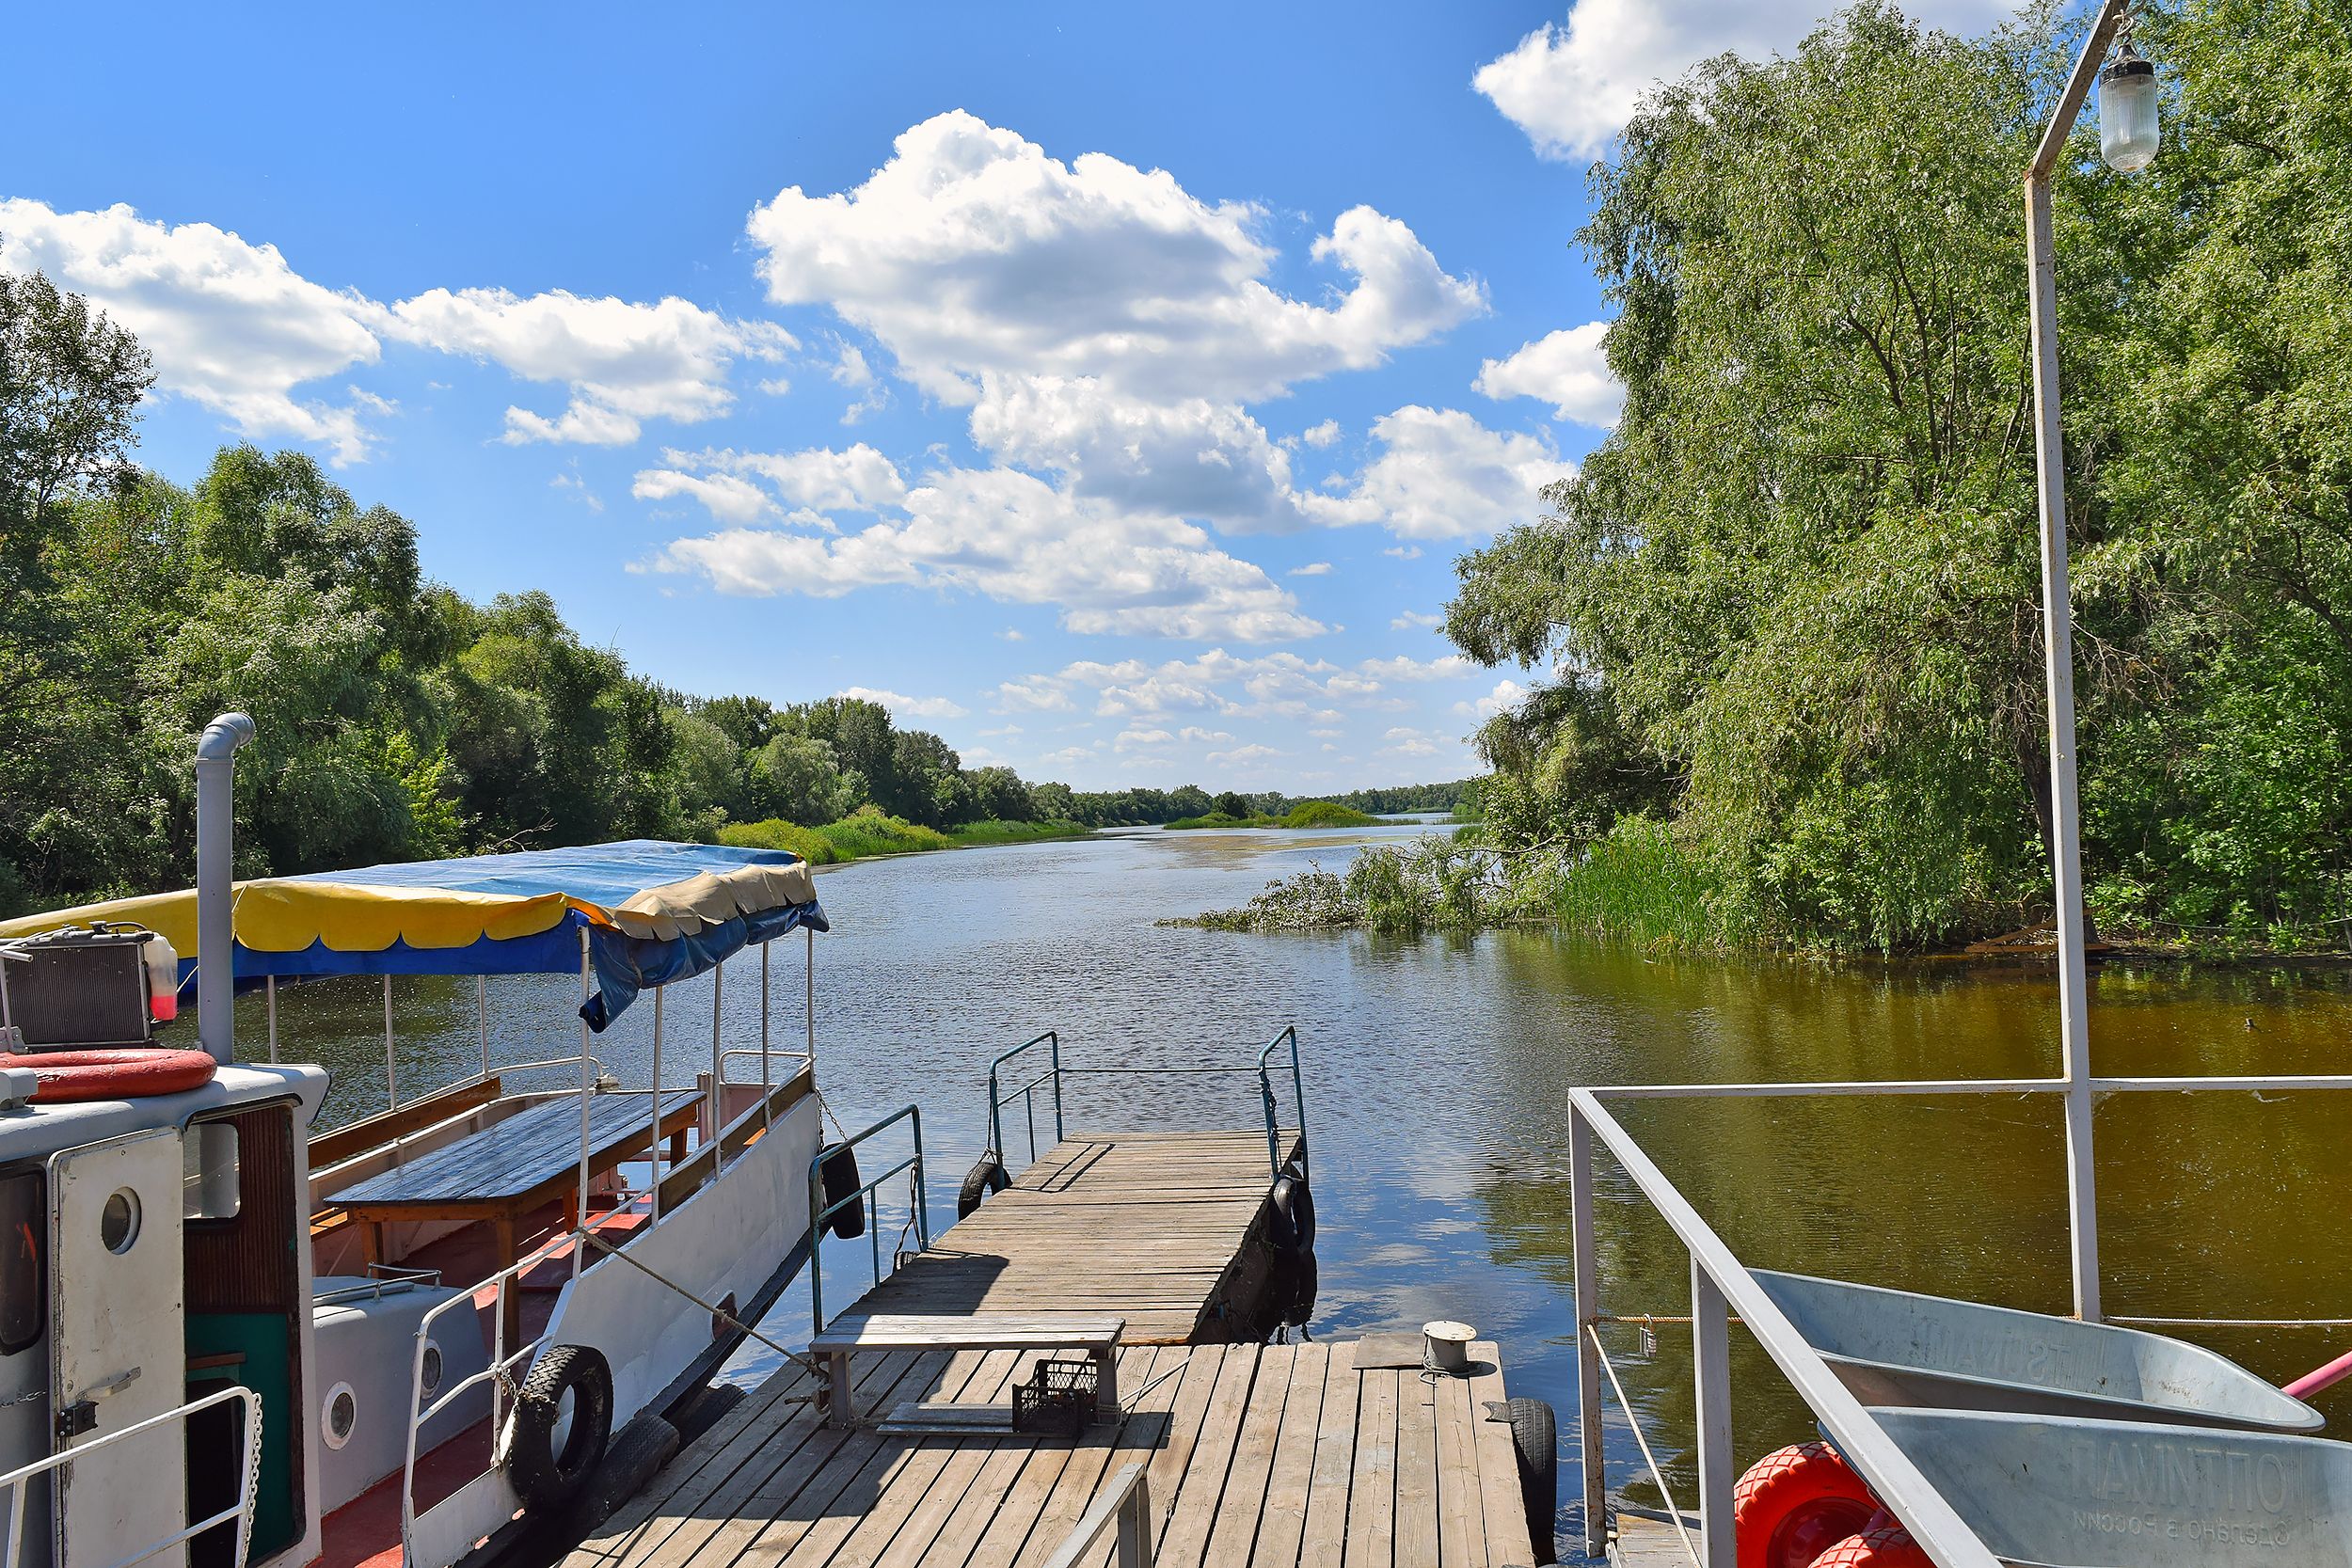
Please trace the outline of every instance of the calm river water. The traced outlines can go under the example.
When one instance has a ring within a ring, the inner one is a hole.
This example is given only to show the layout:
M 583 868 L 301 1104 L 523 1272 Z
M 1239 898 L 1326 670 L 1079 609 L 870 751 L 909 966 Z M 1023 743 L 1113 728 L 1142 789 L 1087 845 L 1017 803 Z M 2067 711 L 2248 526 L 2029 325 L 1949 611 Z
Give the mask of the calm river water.
M 1570 1455 L 1576 1402 L 1565 1098 L 1572 1085 L 1714 1080 L 2013 1076 L 2055 1071 L 2058 1019 L 2053 972 L 2042 966 L 1734 964 L 1663 959 L 1520 931 L 1401 941 L 1354 933 L 1252 937 L 1155 925 L 1156 920 L 1240 904 L 1273 876 L 1344 862 L 1359 844 L 1417 830 L 1136 834 L 858 863 L 818 877 L 834 932 L 817 940 L 820 1086 L 851 1127 L 921 1102 L 934 1225 L 952 1220 L 956 1187 L 984 1142 L 984 1069 L 994 1053 L 1052 1027 L 1071 1067 L 1244 1064 L 1286 1023 L 1301 1032 L 1320 1230 L 1317 1338 L 1458 1317 L 1502 1341 L 1512 1391 L 1551 1400 Z M 2068 1307 L 2058 1105 L 2045 1098 L 1949 1101 L 1648 1103 L 1621 1117 L 1747 1262 L 2056 1311 Z M 2344 1101 L 2312 1095 L 2120 1096 L 2098 1113 L 2107 1310 L 2150 1315 L 2352 1316 L 2338 1219 L 2352 1210 Z M 2352 980 L 2345 972 L 2111 962 L 2096 970 L 2092 1036 L 2103 1072 L 2352 1071 Z M 374 982 L 334 982 L 281 1000 L 283 1053 L 335 1070 L 326 1124 L 383 1103 L 382 994 Z M 1072 1080 L 1068 1126 L 1258 1125 L 1253 1076 Z M 1604 1161 L 1600 1253 L 1611 1309 L 1687 1313 L 1687 1260 L 1669 1234 Z M 477 1052 L 474 984 L 408 979 L 395 989 L 402 1097 L 472 1070 Z M 1688 1334 L 1662 1326 L 1650 1357 L 1632 1328 L 1613 1331 L 1629 1384 L 1682 1504 L 1690 1503 Z M 501 1061 L 577 1052 L 576 979 L 493 980 L 490 1030 Z M 1740 1460 L 1811 1434 L 1811 1422 L 1759 1353 L 1734 1335 Z M 2206 1342 L 2281 1382 L 2345 1349 L 2352 1331 L 2209 1331 Z M 708 1060 L 710 983 L 675 988 L 665 1035 L 673 1082 Z M 643 1083 L 653 1008 L 644 1003 L 597 1043 L 597 1054 L 628 1082 Z M 756 966 L 739 961 L 725 985 L 729 1043 L 757 1042 Z M 778 945 L 775 993 L 780 1044 L 800 1023 L 800 951 Z M 1612 1482 L 1654 1502 L 1630 1439 L 1612 1408 Z M 828 1249 L 828 1299 L 845 1302 L 866 1280 L 862 1243 Z M 777 1338 L 805 1339 L 809 1307 L 802 1287 L 769 1320 Z M 252 998 L 238 1017 L 244 1051 L 258 1054 L 264 1019 Z M 1577 1488 L 1563 1462 L 1564 1517 Z

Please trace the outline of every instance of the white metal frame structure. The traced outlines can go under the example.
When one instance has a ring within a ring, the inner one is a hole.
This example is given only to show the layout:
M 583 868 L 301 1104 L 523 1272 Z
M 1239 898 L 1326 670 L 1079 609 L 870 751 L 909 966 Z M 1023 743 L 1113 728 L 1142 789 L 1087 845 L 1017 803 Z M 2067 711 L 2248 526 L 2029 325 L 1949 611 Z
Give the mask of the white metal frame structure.
M 1748 1273 L 1747 1269 L 1611 1113 L 1604 1101 L 1880 1096 L 1954 1097 L 2058 1095 L 2089 1103 L 2113 1093 L 2272 1092 L 2352 1089 L 2352 1075 L 2252 1075 L 2200 1077 L 2094 1077 L 1643 1085 L 1572 1089 L 1569 1137 L 1582 1493 L 1588 1554 L 1598 1559 L 1606 1545 L 1607 1496 L 1602 1411 L 1603 1377 L 1614 1385 L 1598 1332 L 1614 1319 L 1605 1310 L 1595 1235 L 1595 1140 L 1609 1151 L 1691 1254 L 1700 1527 L 1694 1539 L 1677 1514 L 1674 1520 L 1697 1568 L 1733 1568 L 1731 1412 L 1728 1378 L 1728 1318 L 1737 1314 L 1864 1479 L 1941 1568 L 1994 1568 L 1994 1557 L 1932 1488 Z M 2076 1216 L 2070 1204 L 2069 1253 L 2096 1289 L 2099 1266 L 2095 1226 L 2088 1236 L 2071 1229 Z M 2080 1144 L 2069 1117 L 2068 1145 L 2087 1167 L 2094 1154 L 2086 1117 Z M 1664 1482 L 1621 1388 L 1618 1400 L 1662 1491 Z M 2249 1319 L 2163 1320 L 2176 1326 L 2243 1324 Z

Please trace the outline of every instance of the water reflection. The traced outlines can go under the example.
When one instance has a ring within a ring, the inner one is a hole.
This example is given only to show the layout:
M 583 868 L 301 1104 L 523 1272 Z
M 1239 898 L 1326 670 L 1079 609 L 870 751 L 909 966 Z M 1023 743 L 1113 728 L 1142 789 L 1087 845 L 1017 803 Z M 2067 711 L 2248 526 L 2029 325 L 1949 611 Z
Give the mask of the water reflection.
M 1576 1408 L 1564 1106 L 1570 1085 L 1779 1078 L 2030 1076 L 2054 1070 L 2058 1048 L 2053 979 L 2037 966 L 1740 964 L 1668 960 L 1520 931 L 1398 941 L 1352 932 L 1256 936 L 1162 927 L 1155 920 L 1243 902 L 1267 880 L 1410 829 L 1161 834 L 909 858 L 828 870 L 818 883 L 836 930 L 818 942 L 820 1078 L 831 1107 L 852 1126 L 919 1100 L 930 1147 L 930 1212 L 944 1226 L 962 1174 L 986 1141 L 982 1081 L 988 1057 L 1046 1027 L 1059 1030 L 1073 1066 L 1241 1064 L 1287 1022 L 1305 1041 L 1320 1228 L 1318 1337 L 1458 1317 L 1502 1339 L 1513 1388 Z M 2053 1098 L 1628 1105 L 1622 1119 L 1748 1262 L 2058 1311 L 2069 1302 L 2058 1106 Z M 2331 1312 L 2344 1291 L 2331 1219 L 2352 1197 L 2338 1100 L 2306 1096 L 2115 1097 L 2098 1112 L 2106 1291 L 2111 1312 L 2258 1315 Z M 2343 1071 L 2352 1052 L 2352 986 L 2344 971 L 2109 963 L 2095 973 L 2094 1051 L 2105 1072 Z M 331 1068 L 330 1121 L 380 1106 L 385 1076 L 380 988 L 338 981 L 283 1000 L 281 1049 Z M 1064 1109 L 1069 1129 L 1256 1123 L 1255 1078 L 1073 1078 Z M 1687 1312 L 1687 1259 L 1621 1177 L 1604 1165 L 1600 1260 L 1613 1310 Z M 473 982 L 401 980 L 394 990 L 402 1094 L 470 1071 L 480 1050 Z M 1690 1390 L 1685 1330 L 1661 1327 L 1655 1359 L 1624 1329 L 1628 1384 L 1687 1504 Z M 488 1029 L 500 1061 L 576 1051 L 576 978 L 494 981 Z M 1811 1422 L 1753 1345 L 1734 1336 L 1739 1457 L 1810 1434 Z M 2251 1331 L 2203 1336 L 2265 1376 L 2286 1379 L 2344 1348 L 2324 1331 Z M 665 1079 L 708 1064 L 710 983 L 675 987 L 666 1011 Z M 644 1081 L 653 1010 L 642 1004 L 596 1043 L 597 1055 L 633 1083 Z M 757 966 L 739 959 L 723 992 L 728 1043 L 757 1042 Z M 776 950 L 773 1026 L 780 1046 L 799 1038 L 801 948 Z M 845 1301 L 867 1268 L 862 1244 L 828 1263 L 827 1298 Z M 1638 1455 L 1621 1432 L 1610 1447 L 1612 1481 L 1638 1493 Z M 804 1289 L 770 1319 L 779 1338 L 805 1337 Z M 259 1054 L 261 1001 L 240 1003 L 240 1039 Z

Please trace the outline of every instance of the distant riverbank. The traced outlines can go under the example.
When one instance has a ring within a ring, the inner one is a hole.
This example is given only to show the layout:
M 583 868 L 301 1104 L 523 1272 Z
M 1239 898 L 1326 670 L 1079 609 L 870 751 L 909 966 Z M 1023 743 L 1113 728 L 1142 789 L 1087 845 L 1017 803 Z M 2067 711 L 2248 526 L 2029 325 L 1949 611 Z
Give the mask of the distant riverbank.
M 719 842 L 732 847 L 779 849 L 799 855 L 812 865 L 826 865 L 879 857 L 966 847 L 1092 837 L 1093 830 L 1071 820 L 1013 821 L 982 819 L 941 831 L 893 816 L 869 806 L 835 822 L 811 828 L 778 819 L 729 825 L 720 830 Z

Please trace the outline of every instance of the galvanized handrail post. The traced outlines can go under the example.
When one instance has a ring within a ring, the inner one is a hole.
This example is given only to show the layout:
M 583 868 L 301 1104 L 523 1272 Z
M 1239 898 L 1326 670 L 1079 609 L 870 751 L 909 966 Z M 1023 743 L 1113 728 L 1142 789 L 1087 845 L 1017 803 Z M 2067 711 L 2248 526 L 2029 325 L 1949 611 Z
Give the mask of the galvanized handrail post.
M 2101 1317 L 2093 1138 L 2093 1101 L 2087 1020 L 2088 992 L 2082 896 L 2063 436 L 2060 420 L 2055 254 L 2050 182 L 2108 46 L 2128 8 L 2129 0 L 2105 0 L 2026 176 L 2030 317 L 2045 668 L 2053 827 L 2054 894 L 2058 932 L 2070 1231 L 2075 1311 L 2086 1322 Z
M 1299 1162 L 1302 1174 L 1309 1169 L 1309 1157 L 1306 1152 L 1303 1080 L 1295 1025 L 1289 1025 L 1261 1049 L 1257 1066 L 1272 1175 L 1279 1178 L 1283 1162 L 1279 1145 L 1279 1106 L 1272 1085 L 1269 1063 L 1275 1050 L 1288 1044 L 1301 1145 Z
M 1580 1109 L 1570 1106 L 1569 1147 L 1575 1315 L 1578 1332 L 1579 1426 L 1586 1555 L 1597 1560 L 1605 1555 L 1607 1541 L 1605 1463 L 1598 1347 L 1592 1339 L 1602 1311 L 1595 1233 L 1592 1130 Z
M 1694 1339 L 1693 1353 L 1699 1502 L 1705 1568 L 1738 1568 L 1733 1522 L 1733 1496 L 1736 1481 L 1732 1456 L 1728 1354 L 1728 1312 L 1724 1294 L 1694 1253 L 1690 1263 Z

